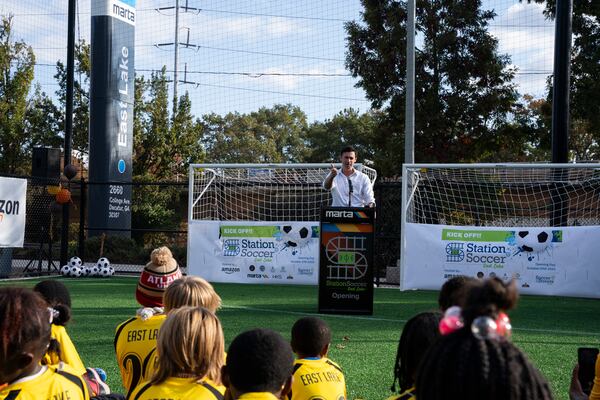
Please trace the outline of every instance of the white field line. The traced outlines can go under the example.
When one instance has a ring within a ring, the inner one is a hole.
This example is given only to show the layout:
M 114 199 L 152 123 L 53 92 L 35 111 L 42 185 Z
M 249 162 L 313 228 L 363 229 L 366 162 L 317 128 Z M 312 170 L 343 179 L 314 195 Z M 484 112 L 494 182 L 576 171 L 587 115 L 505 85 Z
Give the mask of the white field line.
M 591 336 L 600 337 L 600 332 L 571 331 L 561 330 L 553 330 L 534 328 L 513 328 L 514 331 L 519 331 L 537 333 L 560 334 L 576 336 Z M 399 319 L 382 318 L 356 315 L 323 314 L 315 313 L 315 314 L 323 317 L 332 318 L 361 320 L 389 322 L 402 323 L 402 324 L 407 322 L 407 320 Z M 300 315 L 304 316 L 308 313 L 263 308 L 259 308 L 244 306 L 222 305 L 222 308 L 227 309 L 239 309 L 269 313 L 275 313 L 291 315 Z

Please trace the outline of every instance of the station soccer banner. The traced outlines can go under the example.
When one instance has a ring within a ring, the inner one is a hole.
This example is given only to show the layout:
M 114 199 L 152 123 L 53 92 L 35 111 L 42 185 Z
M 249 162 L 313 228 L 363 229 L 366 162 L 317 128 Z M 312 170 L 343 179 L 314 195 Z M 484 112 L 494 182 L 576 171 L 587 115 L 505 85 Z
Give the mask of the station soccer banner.
M 0 248 L 8 248 L 23 247 L 26 215 L 26 202 L 27 180 L 14 178 L 0 177 Z
M 438 289 L 449 278 L 460 274 L 479 278 L 498 277 L 504 280 L 516 279 L 521 293 L 586 297 L 600 297 L 600 271 L 597 261 L 600 257 L 600 226 L 532 228 L 463 227 L 406 223 L 404 250 L 402 265 L 401 289 Z
M 318 281 L 319 245 L 319 222 L 303 222 L 191 221 L 188 227 L 188 242 L 187 269 L 189 274 L 199 276 L 212 282 L 252 283 L 307 284 L 316 285 Z

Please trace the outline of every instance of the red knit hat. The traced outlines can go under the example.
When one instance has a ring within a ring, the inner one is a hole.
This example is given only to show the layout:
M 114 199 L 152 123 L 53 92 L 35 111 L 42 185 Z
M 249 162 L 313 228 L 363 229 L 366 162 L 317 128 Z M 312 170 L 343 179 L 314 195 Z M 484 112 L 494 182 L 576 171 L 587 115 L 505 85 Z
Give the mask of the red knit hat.
M 140 277 L 136 290 L 136 299 L 143 307 L 163 307 L 163 294 L 166 289 L 173 281 L 182 277 L 179 267 L 171 252 L 168 248 L 163 246 L 152 251 L 151 256 L 151 260 L 145 267 Z

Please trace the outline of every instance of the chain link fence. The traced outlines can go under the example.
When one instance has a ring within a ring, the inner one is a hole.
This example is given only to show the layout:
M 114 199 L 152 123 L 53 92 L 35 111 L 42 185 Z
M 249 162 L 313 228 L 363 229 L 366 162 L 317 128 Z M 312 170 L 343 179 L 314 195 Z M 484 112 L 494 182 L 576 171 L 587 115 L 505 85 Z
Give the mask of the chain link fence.
M 132 228 L 127 230 L 89 229 L 86 223 L 88 210 L 86 204 L 87 193 L 91 185 L 108 185 L 112 182 L 89 182 L 85 180 L 64 181 L 26 176 L 17 177 L 27 180 L 27 207 L 24 248 L 0 249 L 0 278 L 11 278 L 59 274 L 62 227 L 62 205 L 56 203 L 54 191 L 61 184 L 71 191 L 71 201 L 65 205 L 70 207 L 70 216 L 68 242 L 68 257 L 79 256 L 88 265 L 96 263 L 100 257 L 107 257 L 118 274 L 138 274 L 149 260 L 151 250 L 160 246 L 169 246 L 184 272 L 187 264 L 187 228 L 188 182 L 132 182 L 133 190 Z M 376 283 L 385 282 L 387 267 L 396 267 L 399 258 L 401 195 L 401 182 L 384 182 L 376 184 L 375 189 L 377 204 L 375 248 L 375 269 Z

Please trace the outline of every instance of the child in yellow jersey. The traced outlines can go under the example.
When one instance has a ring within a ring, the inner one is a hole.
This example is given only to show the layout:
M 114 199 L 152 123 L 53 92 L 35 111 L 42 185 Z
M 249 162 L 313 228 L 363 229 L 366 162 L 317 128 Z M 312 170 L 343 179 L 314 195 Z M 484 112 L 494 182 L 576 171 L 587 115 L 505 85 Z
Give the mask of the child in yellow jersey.
M 291 335 L 291 346 L 297 357 L 294 364 L 292 387 L 291 393 L 288 394 L 288 399 L 295 400 L 306 400 L 316 398 L 324 400 L 343 400 L 347 398 L 344 374 L 337 364 L 327 358 L 331 337 L 331 330 L 324 320 L 314 317 L 305 317 L 296 321 L 292 328 Z
M 78 375 L 82 375 L 86 373 L 86 369 L 75 347 L 66 330 L 66 324 L 70 321 L 71 315 L 71 299 L 70 294 L 67 288 L 62 282 L 55 280 L 44 280 L 35 285 L 34 291 L 40 294 L 54 311 L 53 320 L 51 327 L 51 338 L 50 345 L 42 361 L 43 364 L 50 365 L 56 365 L 61 361 L 69 365 Z
M 136 300 L 145 308 L 139 309 L 136 316 L 125 321 L 116 328 L 114 343 L 117 361 L 121 374 L 123 386 L 128 394 L 143 380 L 151 375 L 155 353 L 156 341 L 159 329 L 166 317 L 163 312 L 163 293 L 170 284 L 182 276 L 177 263 L 173 257 L 171 251 L 166 247 L 161 247 L 152 251 L 151 260 L 145 267 L 140 277 L 136 291 Z
M 215 314 L 205 308 L 185 306 L 171 311 L 160 329 L 157 345 L 158 362 L 152 378 L 147 382 L 141 383 L 127 398 L 134 400 L 171 399 L 222 400 L 225 388 L 221 383 L 221 368 L 223 364 L 224 338 L 221 325 Z
M 52 315 L 45 302 L 40 295 L 28 289 L 4 287 L 0 289 L 0 388 L 0 399 L 7 400 L 52 399 L 59 399 L 82 400 L 89 399 L 88 389 L 82 378 L 74 371 L 67 366 L 47 366 L 40 363 L 50 343 L 50 328 Z
M 416 372 L 420 362 L 429 347 L 441 336 L 439 330 L 439 324 L 442 317 L 441 313 L 437 312 L 423 312 L 413 317 L 407 321 L 402 331 L 399 341 L 394 369 L 394 381 L 391 387 L 391 392 L 396 392 L 396 381 L 399 381 L 399 393 L 388 398 L 388 400 L 406 400 L 415 398 L 415 384 Z
M 290 346 L 279 333 L 266 329 L 254 329 L 240 334 L 230 344 L 227 355 L 226 364 L 222 369 L 222 380 L 227 389 L 224 400 L 273 400 L 285 398 L 291 387 L 293 360 L 293 354 Z

